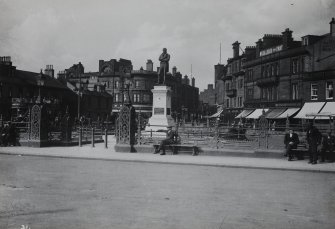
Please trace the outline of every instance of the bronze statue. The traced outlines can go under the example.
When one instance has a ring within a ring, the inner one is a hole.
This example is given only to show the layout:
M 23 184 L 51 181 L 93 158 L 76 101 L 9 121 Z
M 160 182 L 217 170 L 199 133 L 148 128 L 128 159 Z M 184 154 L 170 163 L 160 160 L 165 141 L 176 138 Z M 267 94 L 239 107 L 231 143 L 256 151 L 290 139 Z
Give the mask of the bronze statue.
M 165 48 L 163 48 L 163 53 L 159 56 L 160 66 L 158 74 L 158 84 L 165 84 L 165 78 L 166 74 L 169 70 L 169 64 L 170 56 L 167 52 L 167 49 Z

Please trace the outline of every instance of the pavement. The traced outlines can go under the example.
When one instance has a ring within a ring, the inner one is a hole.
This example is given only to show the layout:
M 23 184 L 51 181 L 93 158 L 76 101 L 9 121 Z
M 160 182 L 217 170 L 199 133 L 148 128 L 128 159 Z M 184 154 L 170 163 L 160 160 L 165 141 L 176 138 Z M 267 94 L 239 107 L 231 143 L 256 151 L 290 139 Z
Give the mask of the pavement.
M 159 163 L 176 164 L 181 164 L 205 166 L 230 167 L 239 168 L 269 169 L 276 170 L 306 171 L 313 172 L 322 172 L 335 173 L 335 163 L 319 163 L 315 165 L 307 164 L 308 160 L 287 161 L 286 157 L 277 158 L 257 157 L 250 157 L 240 156 L 240 149 L 239 154 L 233 156 L 234 150 L 229 151 L 228 149 L 224 150 L 230 154 L 212 155 L 201 154 L 197 156 L 192 156 L 188 154 L 166 155 L 153 154 L 148 152 L 126 153 L 115 152 L 114 147 L 115 142 L 111 141 L 110 142 L 107 149 L 104 147 L 104 143 L 99 143 L 92 147 L 89 145 L 78 146 L 56 147 L 35 148 L 27 147 L 0 147 L 0 154 L 23 156 L 39 156 L 46 157 L 71 158 L 97 160 L 125 161 L 136 162 Z M 263 151 L 262 155 L 266 155 L 266 151 Z

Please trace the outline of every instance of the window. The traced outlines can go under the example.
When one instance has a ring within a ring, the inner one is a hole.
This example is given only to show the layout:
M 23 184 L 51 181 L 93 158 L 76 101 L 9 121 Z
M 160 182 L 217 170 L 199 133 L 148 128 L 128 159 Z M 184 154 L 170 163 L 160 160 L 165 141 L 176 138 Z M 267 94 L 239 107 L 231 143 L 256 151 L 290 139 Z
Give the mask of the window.
M 326 99 L 333 99 L 333 83 L 332 81 L 328 81 L 327 83 L 326 81 Z
M 115 100 L 114 98 L 115 102 L 119 102 L 119 94 L 115 94 L 115 98 L 114 96 Z
M 272 101 L 273 99 L 273 88 L 271 87 L 267 89 L 267 99 L 268 101 Z
M 140 86 L 140 81 L 136 80 L 135 83 L 135 88 L 139 88 Z
M 238 107 L 242 107 L 242 102 L 243 104 L 242 100 L 242 97 L 238 97 Z
M 292 98 L 293 100 L 297 100 L 298 98 L 298 84 L 297 83 L 293 83 L 292 86 Z
M 247 79 L 248 81 L 252 81 L 253 79 L 253 69 L 249 69 L 247 72 Z
M 232 107 L 236 107 L 236 97 L 234 97 L 232 103 Z
M 279 63 L 276 63 L 276 74 L 278 77 L 279 73 Z
M 230 104 L 229 103 L 229 99 L 226 99 L 226 106 L 228 109 Z
M 318 98 L 318 85 L 316 84 L 311 84 L 311 100 L 317 100 Z
M 114 84 L 114 86 L 117 90 L 119 87 L 119 81 L 115 81 Z
M 148 94 L 144 94 L 143 97 L 143 101 L 147 103 L 150 102 L 150 95 Z
M 140 94 L 133 94 L 133 102 L 135 102 L 139 103 L 140 101 Z
M 230 83 L 226 83 L 226 90 L 230 90 Z
M 263 65 L 261 68 L 261 78 L 264 78 L 265 76 L 265 68 Z
M 130 102 L 127 100 L 128 98 L 127 94 L 123 94 L 123 101 L 126 102 Z
M 271 65 L 271 76 L 274 76 L 275 74 L 275 65 Z
M 298 59 L 293 59 L 292 62 L 292 73 L 294 74 L 298 72 Z
M 243 88 L 243 79 L 239 79 L 238 84 L 238 88 L 241 88 L 239 89 Z
M 247 90 L 247 94 L 249 98 L 252 98 L 253 96 L 253 90 L 254 89 L 250 88 Z

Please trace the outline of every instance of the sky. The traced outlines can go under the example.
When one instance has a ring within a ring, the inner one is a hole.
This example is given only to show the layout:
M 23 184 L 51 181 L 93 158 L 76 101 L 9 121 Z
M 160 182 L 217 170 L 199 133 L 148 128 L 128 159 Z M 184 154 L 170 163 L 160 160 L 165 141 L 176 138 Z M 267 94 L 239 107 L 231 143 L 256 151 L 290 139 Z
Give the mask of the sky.
M 279 34 L 287 28 L 293 29 L 293 36 L 297 41 L 306 34 L 321 35 L 329 32 L 329 22 L 335 15 L 335 0 L 179 0 L 4 0 L 0 0 L 0 56 L 11 56 L 13 64 L 19 69 L 38 72 L 47 65 L 52 64 L 56 72 L 66 69 L 79 62 L 83 64 L 86 72 L 98 72 L 98 61 L 123 58 L 131 60 L 135 69 L 145 68 L 147 59 L 151 59 L 154 63 L 154 70 L 159 64 L 158 58 L 165 46 L 171 56 L 170 67 L 175 66 L 182 74 L 195 77 L 197 86 L 201 90 L 206 89 L 208 84 L 214 83 L 214 65 L 220 63 L 220 42 L 221 44 L 221 63 L 225 64 L 227 59 L 233 55 L 232 44 L 236 41 L 241 42 L 241 49 L 252 45 L 265 34 Z

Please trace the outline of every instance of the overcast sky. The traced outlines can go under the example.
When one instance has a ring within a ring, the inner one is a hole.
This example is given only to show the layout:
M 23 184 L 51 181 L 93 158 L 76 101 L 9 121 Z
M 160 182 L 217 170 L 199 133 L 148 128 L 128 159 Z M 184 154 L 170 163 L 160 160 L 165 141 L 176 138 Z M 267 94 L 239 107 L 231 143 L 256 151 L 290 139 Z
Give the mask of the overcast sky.
M 300 40 L 301 36 L 308 34 L 322 35 L 329 32 L 329 22 L 335 15 L 335 0 L 200 0 L 23 0 L 0 0 L 0 56 L 12 56 L 13 64 L 19 69 L 37 72 L 48 64 L 53 64 L 56 72 L 70 67 L 75 63 L 82 62 L 86 71 L 98 71 L 98 59 L 106 60 L 123 58 L 131 60 L 135 70 L 144 67 L 147 59 L 153 59 L 155 69 L 159 65 L 158 57 L 165 46 L 171 56 L 170 66 L 176 66 L 183 75 L 191 75 L 191 63 L 193 67 L 193 75 L 196 79 L 196 86 L 203 90 L 209 83 L 213 83 L 214 75 L 214 65 L 219 62 L 219 48 L 222 43 L 222 63 L 226 62 L 227 58 L 232 56 L 232 43 L 237 40 L 241 42 L 242 48 L 253 44 L 265 34 L 279 34 L 287 28 L 294 30 L 293 35 L 296 40 Z

